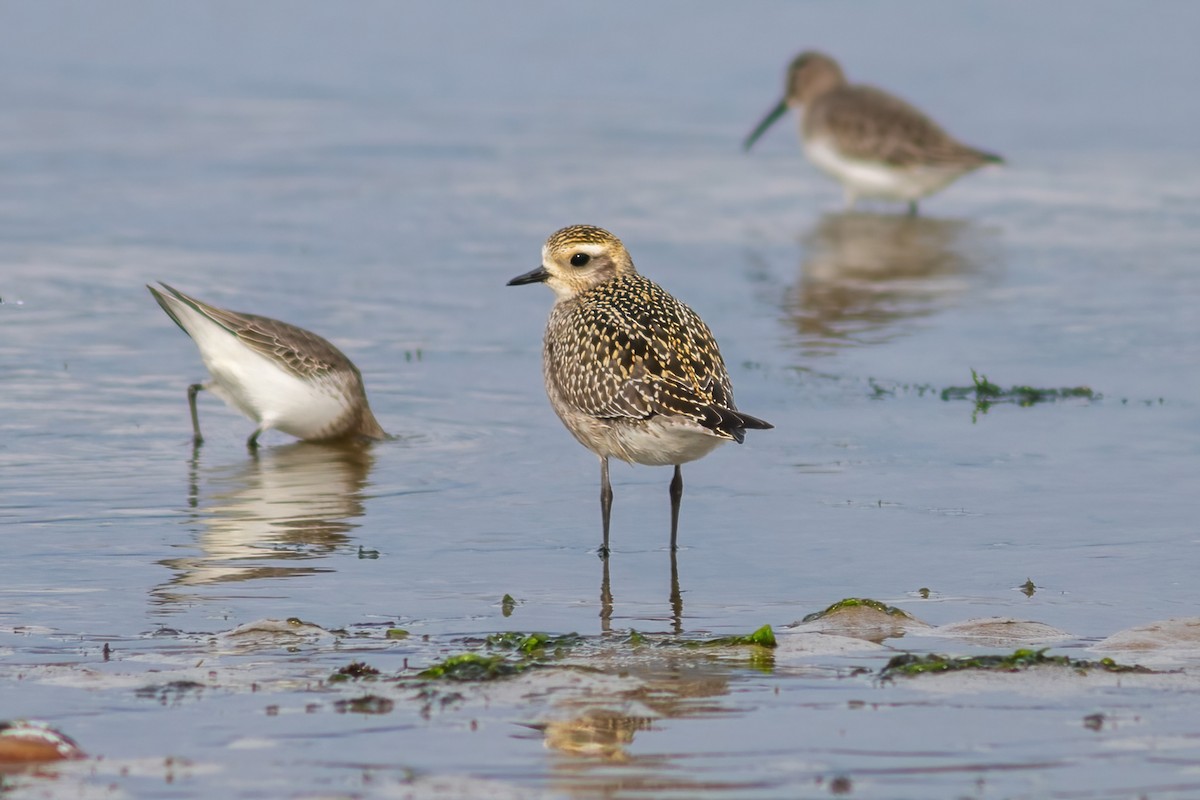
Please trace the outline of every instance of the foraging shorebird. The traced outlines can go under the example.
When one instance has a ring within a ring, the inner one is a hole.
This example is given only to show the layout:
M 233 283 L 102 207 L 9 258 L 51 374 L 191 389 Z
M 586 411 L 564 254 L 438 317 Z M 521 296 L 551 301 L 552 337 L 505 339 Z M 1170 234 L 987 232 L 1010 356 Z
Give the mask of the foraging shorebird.
M 839 64 L 832 58 L 817 51 L 806 51 L 797 56 L 789 67 L 784 96 L 759 123 L 743 143 L 748 151 L 763 133 L 791 107 L 802 112 L 800 129 L 804 154 L 813 164 L 842 183 L 849 209 L 859 196 L 908 202 L 909 214 L 916 214 L 918 200 L 941 189 L 958 178 L 987 164 L 1003 164 L 1002 157 L 962 144 L 918 109 L 891 94 L 870 86 L 848 83 Z
M 671 551 L 677 548 L 677 526 L 683 487 L 680 465 L 701 458 L 726 441 L 743 442 L 746 429 L 770 429 L 771 424 L 736 410 L 731 383 L 717 345 L 708 327 L 696 313 L 638 272 L 621 241 L 607 230 L 578 224 L 560 230 L 549 237 L 542 250 L 541 266 L 510 281 L 508 285 L 546 283 L 557 295 L 544 336 L 543 369 L 546 389 L 554 410 L 574 437 L 601 459 L 602 557 L 608 554 L 612 491 L 609 479 L 609 457 L 644 465 L 675 466 L 671 486 Z
M 360 371 L 343 353 L 325 339 L 306 330 L 271 318 L 219 309 L 191 297 L 162 282 L 163 291 L 146 286 L 163 309 L 195 342 L 212 379 L 188 387 L 188 398 L 196 445 L 203 442 L 197 415 L 196 393 L 206 388 L 258 424 L 246 445 L 256 449 L 259 436 L 268 429 L 276 429 L 304 440 L 319 441 L 358 438 L 381 439 L 387 436 L 370 410 Z

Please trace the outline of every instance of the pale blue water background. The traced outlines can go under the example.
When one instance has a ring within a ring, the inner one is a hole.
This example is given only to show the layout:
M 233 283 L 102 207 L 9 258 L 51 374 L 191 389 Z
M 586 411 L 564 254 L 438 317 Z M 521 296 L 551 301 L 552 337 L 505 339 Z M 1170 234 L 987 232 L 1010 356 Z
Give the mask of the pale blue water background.
M 385 715 L 339 714 L 312 684 L 361 652 L 342 643 L 218 655 L 208 637 L 261 618 L 299 617 L 328 628 L 399 624 L 432 643 L 366 642 L 366 659 L 386 672 L 426 663 L 464 637 L 505 629 L 600 634 L 596 460 L 564 433 L 541 392 L 540 335 L 552 298 L 543 287 L 505 288 L 506 279 L 536 266 L 544 236 L 566 223 L 598 223 L 621 235 L 641 270 L 701 312 L 719 337 L 742 408 L 778 426 L 687 467 L 679 565 L 686 633 L 742 633 L 768 622 L 777 628 L 844 596 L 875 596 L 935 624 L 991 615 L 1036 619 L 1088 641 L 1136 624 L 1200 612 L 1196 499 L 1200 446 L 1200 203 L 1198 10 L 1184 3 L 568 4 L 5 4 L 0 11 L 0 716 L 49 718 L 103 760 L 19 785 L 12 795 L 228 797 L 393 796 L 828 796 L 832 776 L 851 776 L 856 797 L 1186 797 L 1200 794 L 1200 707 L 1193 687 L 1050 697 L 946 695 L 836 676 L 881 657 L 816 659 L 769 674 L 720 667 L 708 712 L 669 716 L 635 735 L 622 765 L 563 757 L 522 724 L 546 718 L 546 702 L 503 688 L 490 703 L 426 716 L 407 698 Z M 184 388 L 204 375 L 197 354 L 142 286 L 160 279 L 217 304 L 285 319 L 328 336 L 361 366 L 377 416 L 399 438 L 353 460 L 272 435 L 257 462 L 242 447 L 252 425 L 207 396 L 201 404 L 207 443 L 193 462 Z M 840 216 L 841 191 L 801 159 L 791 119 L 743 155 L 739 142 L 781 91 L 786 61 L 809 45 L 836 54 L 852 78 L 883 85 L 926 109 L 964 140 L 1006 155 L 1011 166 L 972 176 L 925 203 L 919 220 Z M 666 470 L 614 466 L 613 629 L 670 631 Z M 936 389 L 969 383 L 972 367 L 1001 385 L 1092 386 L 1103 400 L 993 409 L 973 421 L 971 403 L 940 401 Z M 213 667 L 214 688 L 162 702 L 136 694 L 149 671 Z M 1127 729 L 1092 733 L 1078 719 L 1099 710 L 1129 721 Z M 522 603 L 506 620 L 498 602 L 508 592 Z M 193 765 L 166 780 L 164 758 Z M 1015 589 L 1029 577 L 1041 588 L 1029 599 Z M 847 710 L 851 698 L 889 710 Z M 439 784 L 468 777 L 487 787 Z

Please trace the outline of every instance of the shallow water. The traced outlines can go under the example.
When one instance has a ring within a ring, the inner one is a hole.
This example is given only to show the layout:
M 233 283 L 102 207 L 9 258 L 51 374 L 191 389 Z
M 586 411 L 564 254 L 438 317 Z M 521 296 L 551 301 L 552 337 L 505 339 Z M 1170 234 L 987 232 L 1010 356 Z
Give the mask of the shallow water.
M 610 14 L 540 3 L 438 7 L 122 3 L 91 7 L 44 3 L 6 7 L 0 37 L 0 677 L 0 719 L 36 716 L 68 732 L 94 759 L 0 779 L 11 796 L 346 797 L 1191 797 L 1200 794 L 1196 651 L 1172 647 L 1112 654 L 1182 672 L 1121 678 L 877 679 L 894 651 L 997 652 L 1023 644 L 914 633 L 876 645 L 811 647 L 784 626 L 845 596 L 873 596 L 936 626 L 990 616 L 1035 620 L 1065 632 L 1054 649 L 1076 655 L 1120 629 L 1197 613 L 1195 492 L 1200 442 L 1200 225 L 1196 10 L 1114 4 L 616 5 Z M 720 340 L 742 408 L 777 425 L 688 467 L 677 562 L 667 554 L 669 470 L 615 466 L 611 619 L 603 620 L 596 461 L 563 431 L 541 392 L 540 335 L 552 298 L 542 287 L 505 288 L 506 280 L 535 266 L 544 236 L 574 221 L 602 224 L 622 237 L 640 268 L 702 313 Z M 200 401 L 206 445 L 193 453 L 184 390 L 203 373 L 194 348 L 144 290 L 159 279 L 220 305 L 281 318 L 327 335 L 361 366 L 376 415 L 396 439 L 354 454 L 270 435 L 256 459 L 243 448 L 252 425 L 208 396 Z M 738 144 L 776 96 L 787 59 L 810 44 L 837 54 L 850 74 L 902 93 L 967 141 L 1005 154 L 1011 166 L 966 177 L 906 219 L 885 205 L 842 214 L 840 190 L 802 161 L 790 123 L 772 130 L 747 157 Z M 506 631 L 580 632 L 586 642 L 562 666 L 492 683 L 423 690 L 411 682 L 330 685 L 331 671 L 362 659 L 392 679 Z M 943 388 L 970 385 L 972 368 L 1003 386 L 1092 387 L 1100 399 L 983 407 L 939 398 Z M 626 646 L 629 630 L 692 637 L 746 633 L 768 623 L 781 635 L 774 657 Z M 370 692 L 391 703 L 345 705 Z

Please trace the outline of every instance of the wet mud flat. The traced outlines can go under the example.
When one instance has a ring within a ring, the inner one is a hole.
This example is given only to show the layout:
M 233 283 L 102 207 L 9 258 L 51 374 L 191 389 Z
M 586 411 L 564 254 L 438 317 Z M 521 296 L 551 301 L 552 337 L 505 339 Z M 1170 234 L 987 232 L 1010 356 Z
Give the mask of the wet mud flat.
M 81 642 L 70 662 L 6 665 L 0 678 L 14 691 L 77 708 L 57 723 L 72 734 L 81 751 L 0 766 L 0 783 L 11 796 L 254 796 L 288 786 L 288 796 L 387 797 L 767 797 L 796 796 L 1117 797 L 1128 790 L 1175 798 L 1200 791 L 1194 768 L 1199 760 L 1189 721 L 1197 710 L 1200 619 L 1163 620 L 1091 642 L 1041 623 L 1007 618 L 972 619 L 933 627 L 902 608 L 850 597 L 797 621 L 730 636 L 612 631 L 605 635 L 550 634 L 512 630 L 476 636 L 430 636 L 378 622 L 329 629 L 297 619 L 260 620 L 210 634 L 160 630 L 141 638 Z M 8 630 L 6 641 L 54 638 L 50 631 Z M 504 615 L 498 618 L 518 623 L 521 605 Z

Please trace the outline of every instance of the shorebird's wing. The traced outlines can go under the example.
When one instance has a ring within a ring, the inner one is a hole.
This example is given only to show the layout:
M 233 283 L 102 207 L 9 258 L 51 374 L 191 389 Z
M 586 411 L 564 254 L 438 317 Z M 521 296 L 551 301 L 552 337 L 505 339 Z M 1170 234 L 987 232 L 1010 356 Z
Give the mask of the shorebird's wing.
M 575 352 L 559 354 L 555 368 L 548 373 L 556 388 L 572 405 L 597 418 L 620 419 L 646 419 L 659 415 L 686 417 L 728 438 L 739 438 L 732 432 L 743 418 L 736 414 L 729 377 L 716 343 L 705 323 L 689 308 L 650 282 L 637 286 L 638 302 L 615 302 L 590 311 L 581 328 L 589 330 L 588 345 Z
M 297 376 L 303 378 L 319 377 L 340 370 L 350 370 L 357 373 L 357 369 L 344 354 L 324 338 L 302 328 L 272 318 L 218 308 L 188 295 L 164 283 L 163 287 L 175 297 L 235 336 L 252 349 L 273 360 Z M 174 317 L 168 306 L 164 305 Z
M 898 167 L 976 167 L 986 163 L 1003 161 L 1000 157 L 968 146 L 958 141 L 922 112 L 903 100 L 874 87 L 858 85 L 839 88 L 819 98 L 807 113 L 812 117 L 805 120 L 806 136 L 823 129 L 835 142 L 837 150 L 847 158 L 884 163 Z
M 235 331 L 236 335 L 250 347 L 282 363 L 290 371 L 300 377 L 309 378 L 343 370 L 358 371 L 351 361 L 338 349 L 322 337 L 305 329 L 274 319 L 245 313 L 223 312 L 231 315 L 242 323 Z

